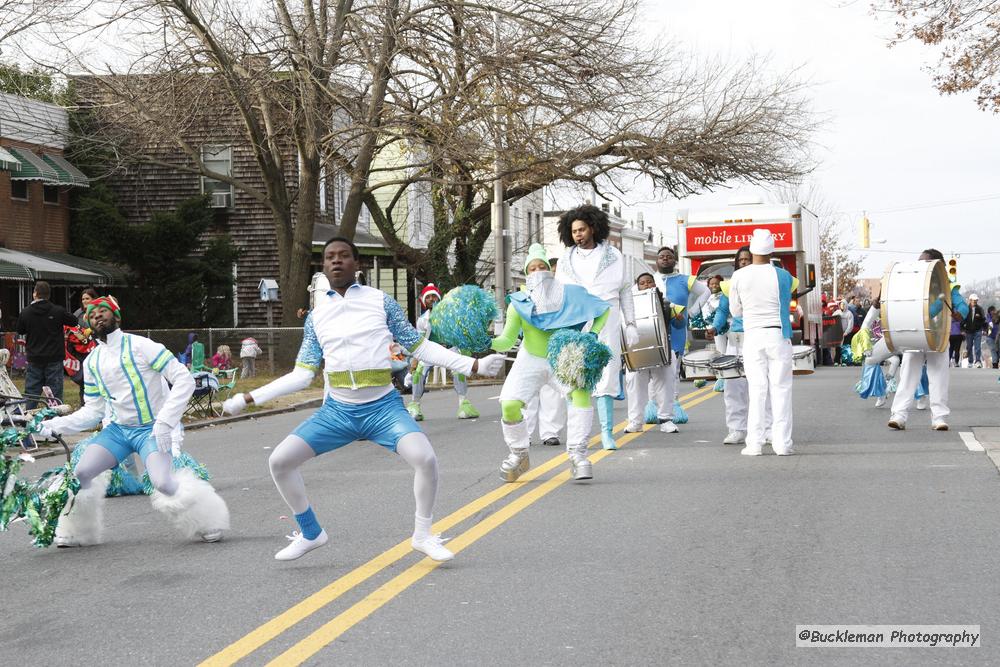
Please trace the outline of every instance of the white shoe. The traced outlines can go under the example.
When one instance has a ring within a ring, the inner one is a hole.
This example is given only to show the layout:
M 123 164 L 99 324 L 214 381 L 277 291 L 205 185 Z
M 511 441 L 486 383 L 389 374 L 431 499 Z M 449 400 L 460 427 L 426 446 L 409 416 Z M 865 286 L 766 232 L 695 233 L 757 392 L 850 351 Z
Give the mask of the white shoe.
M 929 396 L 923 396 L 916 400 L 916 410 L 926 410 L 929 406 Z
M 203 542 L 209 543 L 213 543 L 221 540 L 223 533 L 221 530 L 207 532 L 201 533 L 200 532 L 199 536 Z
M 760 447 L 752 448 L 754 447 L 746 446 L 741 450 L 740 454 L 746 456 L 762 456 L 762 451 Z
M 893 415 L 888 423 L 888 428 L 895 430 L 905 430 L 906 422 L 905 418 L 895 415 Z
M 668 420 L 660 424 L 659 431 L 665 433 L 678 433 L 679 429 L 673 421 Z
M 941 420 L 934 420 L 931 425 L 931 429 L 937 431 L 949 431 L 949 426 L 945 421 Z
M 746 433 L 741 431 L 732 431 L 723 439 L 723 444 L 730 445 L 734 445 L 743 444 L 745 441 Z
M 315 538 L 311 540 L 306 538 L 300 533 L 296 532 L 290 537 L 291 543 L 283 549 L 276 553 L 274 557 L 277 560 L 285 561 L 297 559 L 310 551 L 326 544 L 328 540 L 328 536 L 324 530 L 321 530 L 320 534 Z
M 439 562 L 443 562 L 451 560 L 454 556 L 452 552 L 443 546 L 443 541 L 439 535 L 428 535 L 422 538 L 413 537 L 411 541 L 411 545 L 413 549 L 424 554 L 433 560 Z
M 793 447 L 788 447 L 784 449 L 777 448 L 772 445 L 772 448 L 776 456 L 788 456 L 794 454 Z
M 643 424 L 636 422 L 631 422 L 625 427 L 624 432 L 627 433 L 638 433 L 643 431 Z
M 882 396 L 883 397 L 878 397 L 875 403 L 875 408 L 879 408 L 884 407 L 887 401 L 886 397 Z

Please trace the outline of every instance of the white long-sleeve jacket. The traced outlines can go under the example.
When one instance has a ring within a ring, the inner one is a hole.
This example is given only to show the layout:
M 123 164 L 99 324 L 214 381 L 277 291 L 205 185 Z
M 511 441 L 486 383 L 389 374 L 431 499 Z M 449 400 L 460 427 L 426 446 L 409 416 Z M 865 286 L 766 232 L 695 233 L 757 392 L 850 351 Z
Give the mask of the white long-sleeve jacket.
M 188 370 L 161 344 L 144 337 L 116 330 L 108 335 L 106 342 L 99 341 L 97 347 L 84 359 L 84 405 L 72 414 L 51 420 L 46 424 L 56 433 L 72 433 L 94 428 L 105 416 L 106 408 L 110 406 L 110 421 L 125 426 L 145 426 L 159 421 L 173 428 L 179 422 L 195 387 L 194 379 Z M 169 389 L 163 379 L 173 385 Z

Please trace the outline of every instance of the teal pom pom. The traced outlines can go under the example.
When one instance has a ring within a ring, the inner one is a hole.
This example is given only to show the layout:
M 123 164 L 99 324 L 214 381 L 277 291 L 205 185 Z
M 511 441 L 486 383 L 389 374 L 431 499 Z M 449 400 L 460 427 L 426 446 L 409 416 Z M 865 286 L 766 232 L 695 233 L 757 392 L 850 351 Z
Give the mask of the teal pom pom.
M 674 408 L 674 416 L 672 421 L 676 424 L 684 424 L 688 422 L 688 415 L 679 402 L 675 401 Z
M 582 389 L 592 393 L 611 357 L 611 350 L 597 339 L 596 335 L 570 330 L 559 330 L 550 337 L 547 350 L 547 358 L 557 380 L 572 389 Z
M 645 407 L 644 416 L 644 420 L 646 424 L 659 424 L 658 407 L 655 401 L 650 400 Z
M 432 310 L 430 317 L 432 340 L 448 347 L 455 347 L 463 351 L 478 352 L 488 349 L 492 341 L 490 325 L 498 316 L 497 306 L 493 295 L 475 285 L 465 285 L 450 290 Z
M 713 390 L 715 392 L 723 392 L 725 389 L 725 379 L 719 378 L 715 383 Z
M 173 457 L 172 464 L 173 471 L 180 470 L 186 468 L 191 469 L 199 479 L 207 481 L 211 479 L 210 474 L 206 468 L 195 459 L 185 452 L 181 451 L 177 456 Z M 142 483 L 144 491 L 147 495 L 151 495 L 154 490 L 148 472 L 143 474 Z

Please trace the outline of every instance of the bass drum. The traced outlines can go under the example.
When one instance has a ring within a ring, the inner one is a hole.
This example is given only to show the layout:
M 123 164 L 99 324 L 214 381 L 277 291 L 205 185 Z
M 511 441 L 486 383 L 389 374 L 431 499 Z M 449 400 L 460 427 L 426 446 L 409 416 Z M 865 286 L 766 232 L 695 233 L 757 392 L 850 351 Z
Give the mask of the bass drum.
M 654 288 L 633 293 L 636 325 L 639 335 L 639 341 L 633 346 L 625 348 L 624 355 L 625 368 L 630 371 L 637 371 L 649 368 L 671 365 L 669 328 L 664 317 L 662 299 L 658 290 Z
M 889 350 L 893 352 L 921 351 L 930 352 L 942 352 L 948 349 L 951 315 L 951 288 L 943 262 L 939 260 L 927 261 L 892 262 L 887 268 L 882 279 L 880 313 L 883 336 Z

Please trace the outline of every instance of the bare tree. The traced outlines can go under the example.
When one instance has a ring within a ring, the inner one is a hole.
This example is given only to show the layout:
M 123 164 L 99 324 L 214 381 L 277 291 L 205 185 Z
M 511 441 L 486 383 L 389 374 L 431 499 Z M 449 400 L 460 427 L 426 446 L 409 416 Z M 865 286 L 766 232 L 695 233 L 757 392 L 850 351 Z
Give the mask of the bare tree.
M 543 2 L 504 0 L 481 4 L 444 0 L 426 5 L 401 26 L 398 56 L 388 85 L 382 147 L 410 158 L 370 172 L 365 202 L 389 247 L 420 273 L 448 285 L 473 280 L 489 234 L 493 179 L 500 175 L 508 203 L 559 180 L 586 183 L 599 191 L 627 189 L 636 178 L 649 179 L 661 192 L 680 197 L 737 179 L 750 182 L 783 181 L 809 172 L 808 141 L 813 121 L 803 98 L 803 87 L 790 73 L 768 74 L 768 63 L 754 59 L 737 66 L 698 62 L 673 48 L 643 44 L 634 29 L 639 0 Z M 433 234 L 428 249 L 414 248 L 400 232 L 405 223 L 395 211 L 408 189 L 420 184 L 429 188 L 434 209 Z
M 1000 113 L 1000 4 L 991 0 L 878 0 L 872 4 L 875 13 L 891 15 L 895 19 L 896 33 L 893 44 L 903 40 L 913 39 L 935 48 L 938 53 L 938 62 L 930 69 L 935 87 L 943 94 L 974 92 L 979 108 Z
M 55 29 L 67 25 L 90 8 L 91 2 L 69 2 L 38 0 L 0 0 L 0 45 L 11 42 L 15 47 L 23 35 L 38 28 Z

